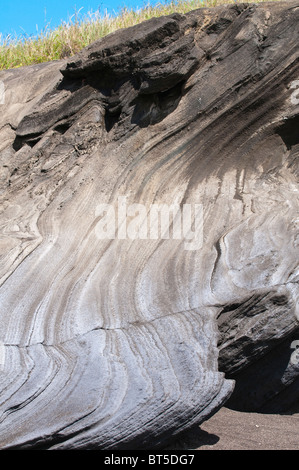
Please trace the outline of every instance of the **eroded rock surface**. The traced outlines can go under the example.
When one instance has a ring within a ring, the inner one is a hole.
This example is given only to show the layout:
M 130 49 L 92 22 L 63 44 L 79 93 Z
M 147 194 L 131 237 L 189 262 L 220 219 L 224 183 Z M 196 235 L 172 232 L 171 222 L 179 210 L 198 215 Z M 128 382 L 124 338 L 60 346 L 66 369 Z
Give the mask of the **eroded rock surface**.
M 152 20 L 99 40 L 72 59 L 1 72 L 0 77 L 5 89 L 5 102 L 0 105 L 1 256 L 0 327 L 1 350 L 0 397 L 0 448 L 89 449 L 151 448 L 163 445 L 180 432 L 207 419 L 231 398 L 240 407 L 249 406 L 249 386 L 253 396 L 259 396 L 252 406 L 261 406 L 288 391 L 287 403 L 297 401 L 299 364 L 291 360 L 291 343 L 298 339 L 298 232 L 299 66 L 298 57 L 299 3 L 295 2 L 243 4 L 200 10 Z M 167 236 L 150 237 L 149 212 L 154 203 L 168 207 L 191 208 L 194 221 L 190 231 L 174 237 L 175 221 Z M 257 369 L 272 377 L 271 390 L 259 387 Z M 112 237 L 111 226 L 103 224 L 110 209 L 117 229 Z M 122 225 L 117 223 L 125 206 L 127 213 Z M 278 360 L 281 374 L 272 378 Z M 284 349 L 283 361 L 278 349 Z

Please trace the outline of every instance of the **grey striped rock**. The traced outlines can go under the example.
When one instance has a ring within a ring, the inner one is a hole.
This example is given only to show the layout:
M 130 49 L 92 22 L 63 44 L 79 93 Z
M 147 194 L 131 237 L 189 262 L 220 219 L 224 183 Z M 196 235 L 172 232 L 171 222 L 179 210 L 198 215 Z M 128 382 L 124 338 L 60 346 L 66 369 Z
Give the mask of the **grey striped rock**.
M 233 5 L 159 18 L 112 34 L 94 43 L 69 61 L 60 61 L 0 72 L 4 98 L 0 118 L 1 207 L 0 336 L 1 343 L 0 398 L 0 448 L 5 449 L 134 449 L 161 447 L 184 430 L 209 418 L 232 396 L 235 377 L 295 337 L 298 331 L 298 271 L 298 79 L 298 2 Z M 168 236 L 150 237 L 150 210 L 155 204 L 183 208 L 199 208 L 198 245 L 190 246 L 195 229 L 174 237 L 174 220 Z M 299 368 L 290 361 L 282 388 L 294 387 Z M 117 225 L 115 233 L 109 237 L 103 237 L 103 219 Z M 120 204 L 126 205 L 126 232 L 119 222 Z M 101 209 L 111 210 L 109 221 Z M 246 394 L 246 387 L 239 394 L 238 403 Z

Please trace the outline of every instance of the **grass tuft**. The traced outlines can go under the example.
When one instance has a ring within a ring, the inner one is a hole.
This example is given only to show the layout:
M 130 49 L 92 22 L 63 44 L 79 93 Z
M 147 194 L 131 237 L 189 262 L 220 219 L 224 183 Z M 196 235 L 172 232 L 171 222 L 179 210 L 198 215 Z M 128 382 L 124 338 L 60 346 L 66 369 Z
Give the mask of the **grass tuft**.
M 13 68 L 61 59 L 69 57 L 75 54 L 96 40 L 105 36 L 110 33 L 122 28 L 129 27 L 151 18 L 170 14 L 175 12 L 184 13 L 202 7 L 212 7 L 223 4 L 235 3 L 235 0 L 166 0 L 156 5 L 146 4 L 142 9 L 129 9 L 125 7 L 120 10 L 119 13 L 110 14 L 106 13 L 102 14 L 98 11 L 82 15 L 80 10 L 67 21 L 63 23 L 56 29 L 51 29 L 49 25 L 45 27 L 43 31 L 34 36 L 23 35 L 18 37 L 9 36 L 3 37 L 0 32 L 0 70 Z

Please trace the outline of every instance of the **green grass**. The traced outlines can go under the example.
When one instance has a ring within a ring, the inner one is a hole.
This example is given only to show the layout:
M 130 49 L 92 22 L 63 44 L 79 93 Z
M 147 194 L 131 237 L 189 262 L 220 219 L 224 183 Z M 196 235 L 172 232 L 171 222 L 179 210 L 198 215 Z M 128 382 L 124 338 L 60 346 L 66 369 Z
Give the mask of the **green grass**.
M 236 0 L 176 0 L 168 1 L 166 0 L 156 6 L 146 5 L 141 9 L 137 10 L 124 8 L 117 14 L 101 14 L 98 12 L 91 12 L 84 16 L 80 14 L 80 10 L 71 18 L 56 29 L 52 30 L 48 25 L 43 31 L 36 35 L 31 37 L 24 35 L 20 37 L 15 37 L 11 36 L 3 37 L 0 32 L 0 70 L 13 68 L 45 62 L 69 57 L 75 54 L 94 41 L 118 29 L 129 27 L 148 19 L 170 14 L 175 12 L 184 13 L 197 8 L 204 7 L 213 7 L 221 4 L 234 3 Z

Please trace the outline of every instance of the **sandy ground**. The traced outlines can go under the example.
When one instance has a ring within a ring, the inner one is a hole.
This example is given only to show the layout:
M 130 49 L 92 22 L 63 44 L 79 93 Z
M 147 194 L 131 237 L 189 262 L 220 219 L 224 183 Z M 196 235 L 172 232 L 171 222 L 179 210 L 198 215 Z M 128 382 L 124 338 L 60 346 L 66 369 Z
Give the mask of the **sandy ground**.
M 207 421 L 203 423 L 199 427 L 187 432 L 171 445 L 167 448 L 174 450 L 174 449 L 223 450 L 299 450 L 299 413 L 289 414 L 271 414 L 249 413 L 234 411 L 227 408 L 222 408 L 213 416 Z

